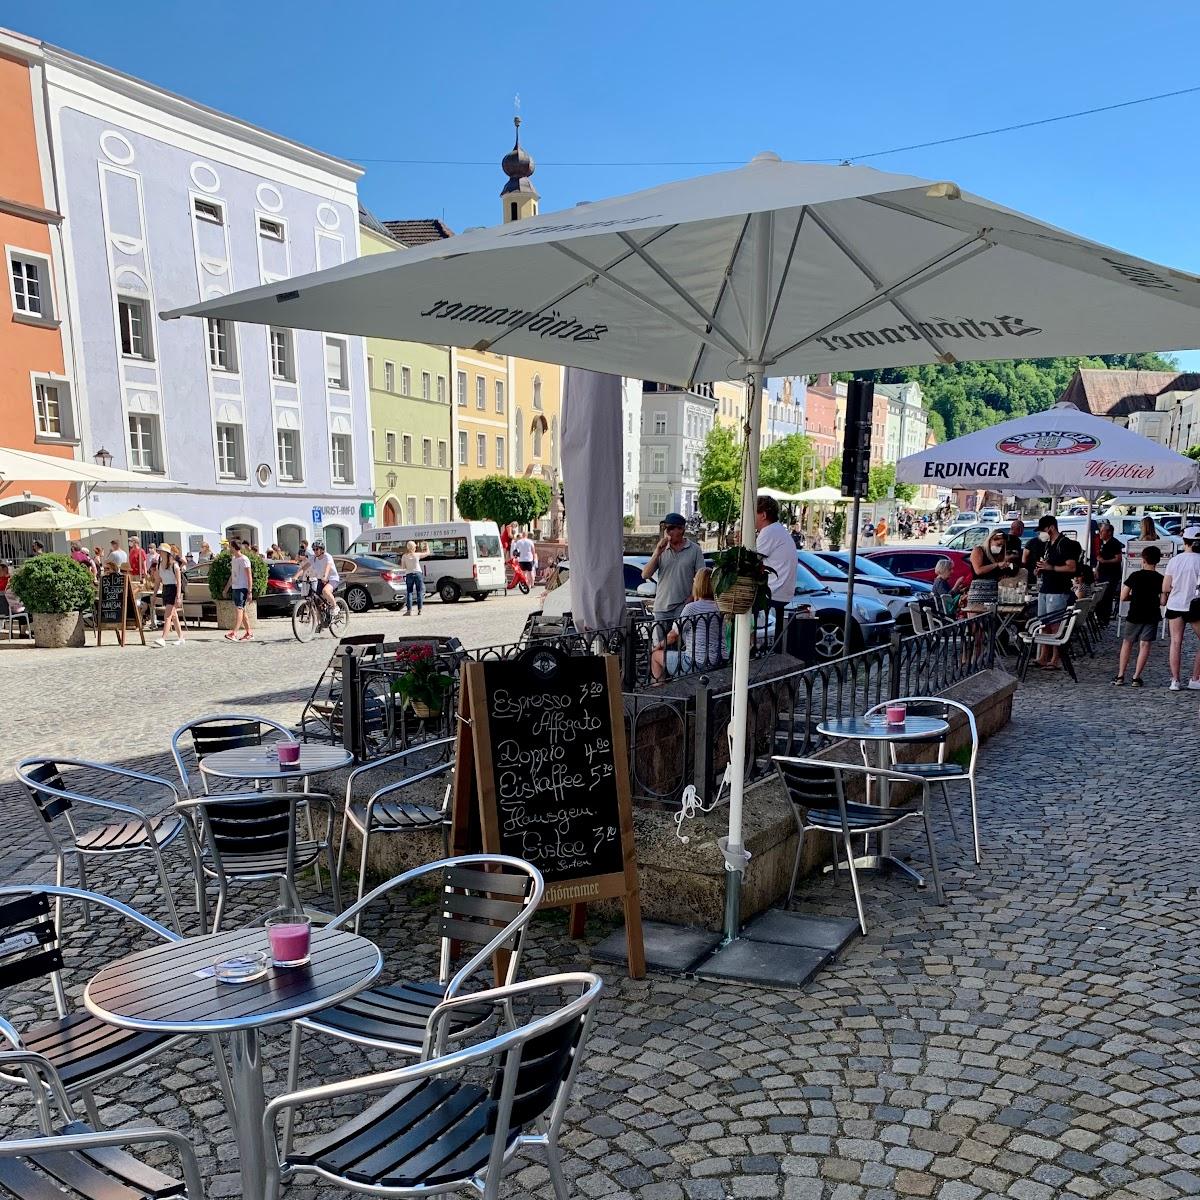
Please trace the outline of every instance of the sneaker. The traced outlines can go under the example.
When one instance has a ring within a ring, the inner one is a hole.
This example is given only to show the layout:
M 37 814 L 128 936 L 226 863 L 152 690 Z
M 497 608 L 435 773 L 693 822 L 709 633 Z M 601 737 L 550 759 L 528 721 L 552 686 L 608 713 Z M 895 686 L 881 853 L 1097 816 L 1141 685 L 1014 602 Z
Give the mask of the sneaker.
M 238 640 L 243 642 L 251 639 L 252 635 L 252 631 L 246 631 Z
M 226 641 L 227 640 L 234 641 L 236 636 L 234 632 L 230 631 L 224 635 Z
M 1119 687 L 1124 685 L 1124 678 L 1121 676 L 1117 676 L 1119 677 L 1114 678 L 1112 682 L 1113 686 Z
M 181 638 L 176 640 L 172 644 L 178 648 L 187 644 L 185 640 Z
M 166 642 L 164 638 L 161 637 L 156 639 L 153 644 L 158 647 L 166 647 Z
M 1140 688 L 1144 687 L 1144 681 L 1139 677 L 1134 677 L 1131 682 L 1131 686 L 1136 688 Z
M 1190 679 L 1186 686 L 1188 690 L 1200 690 L 1200 679 Z
M 1178 680 L 1172 679 L 1169 686 L 1169 691 L 1176 692 L 1181 690 L 1181 686 Z

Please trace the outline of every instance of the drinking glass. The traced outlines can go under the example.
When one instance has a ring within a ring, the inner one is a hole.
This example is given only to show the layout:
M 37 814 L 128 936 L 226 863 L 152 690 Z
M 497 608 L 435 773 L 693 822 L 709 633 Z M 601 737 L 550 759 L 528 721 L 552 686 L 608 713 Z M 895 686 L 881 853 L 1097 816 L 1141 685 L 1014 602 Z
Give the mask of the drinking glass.
M 305 965 L 310 961 L 311 927 L 309 916 L 303 912 L 281 909 L 270 913 L 265 920 L 273 964 L 280 967 L 296 967 Z

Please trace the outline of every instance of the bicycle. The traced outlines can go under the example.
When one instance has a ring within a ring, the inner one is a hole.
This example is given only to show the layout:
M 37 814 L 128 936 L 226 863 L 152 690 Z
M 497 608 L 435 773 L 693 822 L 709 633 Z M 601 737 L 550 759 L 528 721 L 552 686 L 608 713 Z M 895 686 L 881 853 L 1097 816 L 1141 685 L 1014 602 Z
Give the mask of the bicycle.
M 309 642 L 320 632 L 327 629 L 332 636 L 341 639 L 349 628 L 350 612 L 343 599 L 335 597 L 332 606 L 321 597 L 319 580 L 305 579 L 298 583 L 302 594 L 292 609 L 292 630 L 297 640 L 303 643 Z

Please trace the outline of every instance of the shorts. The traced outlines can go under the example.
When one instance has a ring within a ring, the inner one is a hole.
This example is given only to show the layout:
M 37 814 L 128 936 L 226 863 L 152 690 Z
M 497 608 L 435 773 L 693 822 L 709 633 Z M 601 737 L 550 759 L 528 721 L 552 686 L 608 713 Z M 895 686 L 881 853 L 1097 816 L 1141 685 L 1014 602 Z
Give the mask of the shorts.
M 231 593 L 232 601 L 237 609 L 241 610 L 245 608 L 249 598 L 249 589 L 241 588 L 232 588 Z
M 1063 612 L 1068 606 L 1072 598 L 1069 593 L 1054 594 L 1038 593 L 1038 616 L 1044 618 L 1052 618 Z
M 1167 607 L 1166 614 L 1168 620 L 1176 620 L 1174 619 L 1186 620 L 1190 623 L 1200 623 L 1200 599 L 1192 601 L 1188 610 L 1177 610 Z
M 170 585 L 164 584 L 161 589 L 162 601 L 164 607 L 174 607 L 177 603 L 177 585 Z
M 1152 643 L 1157 640 L 1158 622 L 1152 623 L 1130 623 L 1125 626 L 1122 636 L 1123 641 L 1130 642 L 1135 641 Z
M 692 656 L 685 651 L 667 650 L 664 657 L 664 666 L 665 674 L 669 676 L 689 673 L 694 665 Z

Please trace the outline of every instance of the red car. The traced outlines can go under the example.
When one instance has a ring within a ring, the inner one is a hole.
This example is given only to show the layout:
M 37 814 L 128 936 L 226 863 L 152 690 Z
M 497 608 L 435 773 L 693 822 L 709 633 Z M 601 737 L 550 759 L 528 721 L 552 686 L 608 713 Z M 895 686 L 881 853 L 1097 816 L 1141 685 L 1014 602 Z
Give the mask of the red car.
M 970 565 L 970 555 L 968 551 L 926 546 L 907 547 L 902 545 L 866 549 L 860 552 L 896 576 L 932 583 L 935 577 L 934 568 L 939 559 L 946 558 L 953 563 L 949 581 L 952 588 L 962 578 L 968 586 L 973 576 Z

